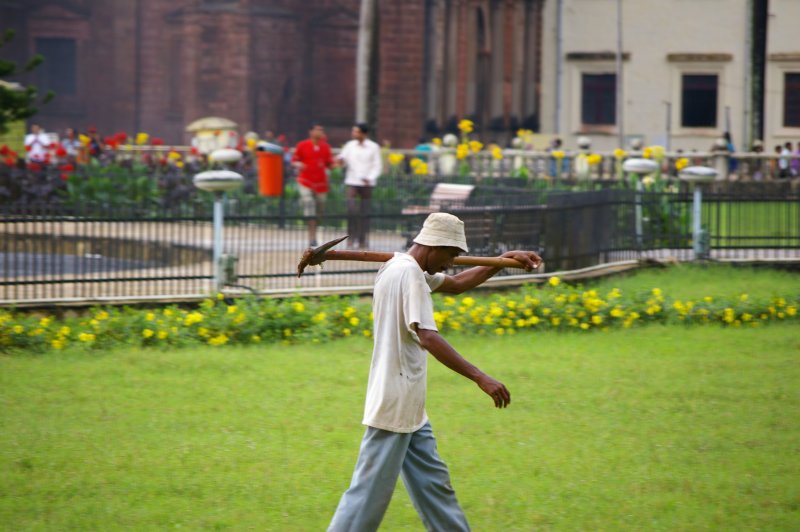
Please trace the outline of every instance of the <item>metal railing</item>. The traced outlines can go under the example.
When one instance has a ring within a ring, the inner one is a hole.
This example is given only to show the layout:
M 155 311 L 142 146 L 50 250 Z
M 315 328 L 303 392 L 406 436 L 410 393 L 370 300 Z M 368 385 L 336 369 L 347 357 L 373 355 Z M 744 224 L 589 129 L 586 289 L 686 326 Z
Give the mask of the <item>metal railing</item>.
M 210 209 L 199 207 L 148 205 L 122 207 L 84 204 L 68 208 L 30 205 L 0 207 L 0 306 L 77 301 L 106 301 L 160 298 L 174 299 L 202 297 L 216 290 L 211 253 L 213 239 Z M 463 218 L 473 254 L 495 255 L 509 249 L 539 249 L 545 259 L 547 271 L 567 270 L 623 260 L 646 258 L 692 260 L 691 197 L 688 192 L 638 192 L 634 189 L 610 188 L 580 192 L 552 191 L 544 194 L 504 187 L 443 208 Z M 235 284 L 260 292 L 272 293 L 370 285 L 378 264 L 333 261 L 296 278 L 296 264 L 308 243 L 306 221 L 295 201 L 281 201 L 244 202 L 234 198 L 227 205 L 224 253 L 238 258 Z M 800 260 L 800 197 L 796 194 L 739 194 L 729 192 L 704 194 L 703 224 L 709 236 L 709 257 L 713 260 Z M 419 228 L 426 214 L 402 215 L 404 200 L 377 202 L 370 216 L 370 247 L 375 250 L 402 251 Z M 321 219 L 318 240 L 323 242 L 346 234 L 347 214 L 342 205 L 333 205 Z

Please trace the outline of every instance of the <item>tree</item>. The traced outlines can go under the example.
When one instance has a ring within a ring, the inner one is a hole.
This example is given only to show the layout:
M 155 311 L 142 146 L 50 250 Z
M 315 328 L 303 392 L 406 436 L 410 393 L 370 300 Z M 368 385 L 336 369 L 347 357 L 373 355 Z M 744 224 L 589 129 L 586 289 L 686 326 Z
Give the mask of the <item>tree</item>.
M 7 132 L 8 124 L 12 122 L 29 118 L 38 112 L 38 106 L 48 103 L 56 95 L 51 91 L 49 91 L 40 99 L 38 89 L 32 85 L 25 86 L 20 83 L 5 81 L 4 78 L 20 74 L 28 73 L 43 63 L 45 59 L 39 54 L 35 54 L 20 71 L 16 62 L 0 58 L 0 133 Z M 14 29 L 8 29 L 0 38 L 0 48 L 12 40 L 15 34 Z

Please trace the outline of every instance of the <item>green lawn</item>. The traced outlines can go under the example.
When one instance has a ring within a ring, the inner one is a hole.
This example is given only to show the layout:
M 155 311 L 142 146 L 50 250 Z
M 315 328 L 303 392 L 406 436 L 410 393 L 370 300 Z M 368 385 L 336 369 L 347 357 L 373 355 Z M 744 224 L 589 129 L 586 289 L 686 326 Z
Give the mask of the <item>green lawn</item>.
M 711 243 L 712 247 L 716 246 L 749 247 L 767 247 L 798 246 L 800 242 L 800 201 L 784 201 L 762 202 L 753 201 L 751 202 L 721 202 L 704 204 L 704 224 L 708 224 L 708 229 L 712 238 Z
M 590 334 L 526 333 L 500 339 L 454 336 L 451 341 L 479 366 L 508 384 L 514 398 L 509 410 L 497 411 L 476 386 L 431 361 L 428 410 L 460 499 L 475 530 L 800 530 L 800 337 L 796 323 L 756 329 L 662 326 Z M 371 349 L 369 341 L 356 338 L 321 345 L 94 353 L 73 352 L 0 358 L 0 530 L 106 530 L 207 529 L 323 531 L 350 477 L 363 428 L 359 425 Z M 421 526 L 401 485 L 384 521 L 384 530 L 421 530 Z
M 706 265 L 687 263 L 682 263 L 663 268 L 653 268 L 639 269 L 625 274 L 606 277 L 584 283 L 588 287 L 597 288 L 602 294 L 616 287 L 626 293 L 635 293 L 648 292 L 653 288 L 659 288 L 669 297 L 680 300 L 699 299 L 708 295 L 716 298 L 727 297 L 736 298 L 742 294 L 747 294 L 752 298 L 790 297 L 800 294 L 800 273 L 796 271 L 783 271 L 762 267 L 740 266 L 718 263 Z

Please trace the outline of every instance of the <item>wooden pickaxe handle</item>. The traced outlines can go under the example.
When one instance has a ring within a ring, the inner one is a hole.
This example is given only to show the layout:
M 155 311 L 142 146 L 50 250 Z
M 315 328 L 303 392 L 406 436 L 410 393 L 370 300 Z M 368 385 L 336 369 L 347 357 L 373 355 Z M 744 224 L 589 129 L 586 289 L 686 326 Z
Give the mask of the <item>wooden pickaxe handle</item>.
M 385 262 L 394 257 L 394 253 L 388 252 L 362 251 L 354 250 L 331 250 L 324 253 L 324 260 L 344 260 L 368 262 Z M 521 263 L 511 258 L 491 257 L 459 256 L 454 259 L 454 265 L 477 266 L 486 266 L 500 268 L 518 268 L 523 269 L 526 267 Z

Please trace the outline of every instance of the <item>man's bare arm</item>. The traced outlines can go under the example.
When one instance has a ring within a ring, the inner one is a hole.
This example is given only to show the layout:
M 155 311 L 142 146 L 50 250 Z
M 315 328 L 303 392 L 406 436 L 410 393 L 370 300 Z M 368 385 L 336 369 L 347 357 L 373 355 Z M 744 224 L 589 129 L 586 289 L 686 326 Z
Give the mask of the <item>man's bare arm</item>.
M 450 369 L 473 381 L 488 395 L 492 398 L 497 408 L 504 408 L 508 406 L 511 400 L 509 391 L 503 384 L 484 373 L 464 358 L 436 331 L 417 328 L 415 324 L 415 329 L 420 340 L 421 346 L 431 353 L 437 360 Z
M 453 276 L 447 276 L 445 280 L 436 290 L 436 292 L 455 294 L 459 294 L 476 287 L 498 273 L 502 269 L 498 268 L 485 266 L 479 266 L 460 272 Z M 502 254 L 501 257 L 514 259 L 526 266 L 524 271 L 531 271 L 537 268 L 541 264 L 542 260 L 539 255 L 531 251 L 515 250 Z

